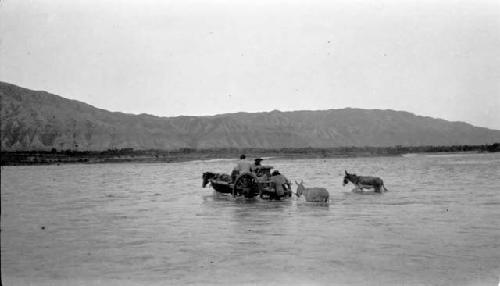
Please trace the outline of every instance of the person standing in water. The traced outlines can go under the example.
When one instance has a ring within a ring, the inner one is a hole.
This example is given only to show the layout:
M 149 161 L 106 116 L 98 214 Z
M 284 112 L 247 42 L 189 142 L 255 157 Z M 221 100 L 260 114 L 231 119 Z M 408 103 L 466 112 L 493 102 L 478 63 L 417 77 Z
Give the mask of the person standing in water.
M 285 195 L 285 194 L 291 191 L 291 186 L 290 182 L 285 176 L 281 175 L 279 171 L 275 170 L 272 174 L 270 179 L 274 184 L 276 191 L 276 197 L 279 201 L 280 197 L 286 196 Z

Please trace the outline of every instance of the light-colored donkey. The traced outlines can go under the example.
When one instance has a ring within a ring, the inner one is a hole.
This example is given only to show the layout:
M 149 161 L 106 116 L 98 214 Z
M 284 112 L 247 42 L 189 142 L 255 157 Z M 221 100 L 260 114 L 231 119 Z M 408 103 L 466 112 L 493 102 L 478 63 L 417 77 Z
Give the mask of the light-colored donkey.
M 305 188 L 302 180 L 299 184 L 296 180 L 295 183 L 298 185 L 296 194 L 298 198 L 302 195 L 304 195 L 306 201 L 309 202 L 328 202 L 329 200 L 329 192 L 324 188 Z

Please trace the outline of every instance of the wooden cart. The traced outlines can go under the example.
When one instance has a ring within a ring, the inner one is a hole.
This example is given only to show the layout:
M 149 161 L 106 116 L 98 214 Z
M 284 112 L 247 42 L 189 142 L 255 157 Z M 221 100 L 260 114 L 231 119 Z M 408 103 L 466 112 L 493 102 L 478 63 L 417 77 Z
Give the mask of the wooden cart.
M 258 196 L 263 199 L 271 199 L 276 198 L 276 186 L 271 180 L 271 174 L 272 166 L 260 166 L 253 172 L 247 172 L 234 176 L 230 176 L 226 174 L 220 174 L 207 172 L 203 174 L 203 188 L 209 183 L 216 192 L 231 194 L 234 196 L 243 196 L 247 198 L 252 198 Z M 286 188 L 284 197 L 291 197 L 291 190 Z

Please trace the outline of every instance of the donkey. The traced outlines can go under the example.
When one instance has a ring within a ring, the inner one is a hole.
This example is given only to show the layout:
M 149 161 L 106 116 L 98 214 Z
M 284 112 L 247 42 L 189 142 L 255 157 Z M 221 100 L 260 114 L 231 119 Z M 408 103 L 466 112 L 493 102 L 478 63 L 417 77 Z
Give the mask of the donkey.
M 374 188 L 374 191 L 380 193 L 383 187 L 384 192 L 389 190 L 385 188 L 383 180 L 381 178 L 377 177 L 361 176 L 357 176 L 356 174 L 352 174 L 348 173 L 345 169 L 345 176 L 343 182 L 343 186 L 344 186 L 350 182 L 352 183 L 358 188 L 362 190 L 364 188 L 369 189 Z
M 211 180 L 220 180 L 224 181 L 231 182 L 231 178 L 228 174 L 222 173 L 205 172 L 202 176 L 202 187 L 205 188 L 206 186 L 210 181 Z
M 212 179 L 216 178 L 218 174 L 217 173 L 209 172 L 204 172 L 202 176 L 202 188 L 205 188 L 208 183 L 209 183 L 210 179 Z
M 308 202 L 328 202 L 329 198 L 329 192 L 324 188 L 305 188 L 302 180 L 299 184 L 296 180 L 295 183 L 298 185 L 296 194 L 298 198 L 299 197 L 303 194 L 304 194 L 305 200 Z

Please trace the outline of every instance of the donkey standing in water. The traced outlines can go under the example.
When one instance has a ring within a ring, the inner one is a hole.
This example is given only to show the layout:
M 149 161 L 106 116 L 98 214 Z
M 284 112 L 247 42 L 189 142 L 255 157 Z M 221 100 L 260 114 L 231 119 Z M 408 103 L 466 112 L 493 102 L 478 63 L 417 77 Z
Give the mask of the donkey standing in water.
M 382 179 L 378 177 L 360 176 L 355 175 L 357 174 L 351 174 L 346 171 L 345 172 L 345 176 L 343 182 L 343 186 L 345 186 L 349 181 L 355 185 L 355 186 L 361 190 L 364 188 L 369 189 L 374 188 L 375 190 L 373 191 L 380 193 L 382 188 L 383 188 L 384 191 L 389 191 L 385 187 Z
M 324 188 L 305 188 L 302 180 L 300 184 L 296 181 L 294 182 L 298 185 L 296 194 L 299 198 L 303 193 L 307 202 L 328 202 L 329 198 L 329 194 L 327 190 Z
M 202 176 L 202 187 L 205 188 L 208 183 L 209 183 L 211 179 L 216 180 L 216 179 L 228 182 L 231 182 L 231 178 L 228 174 L 222 173 L 205 172 Z

